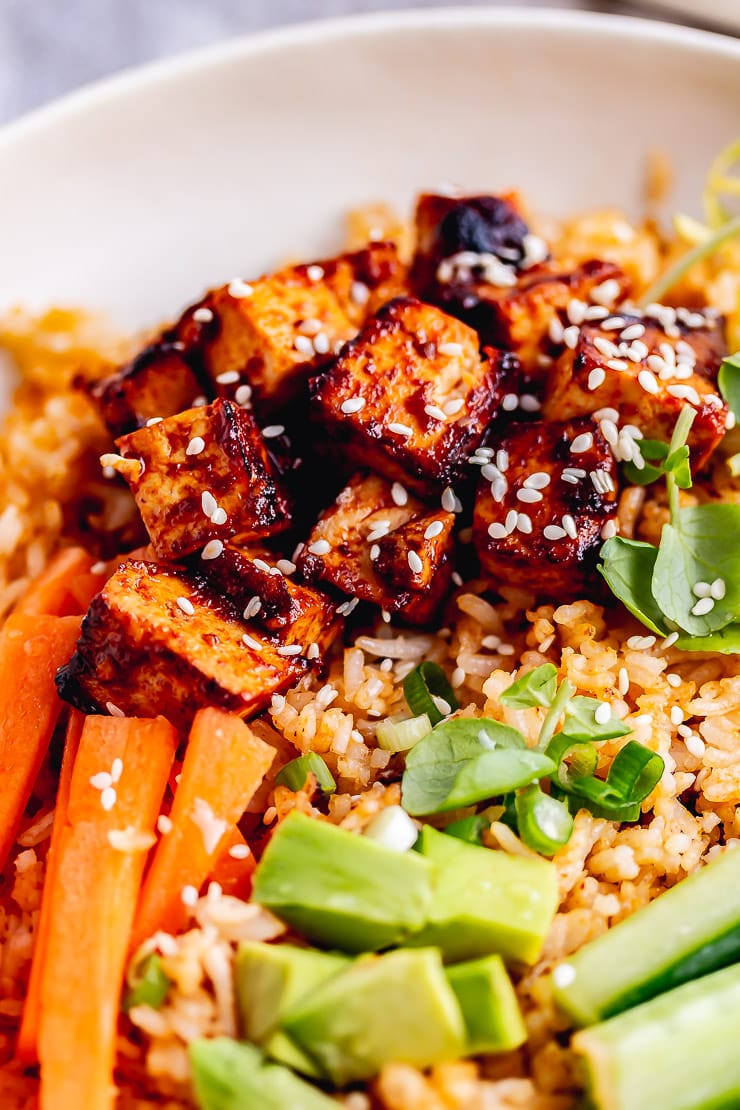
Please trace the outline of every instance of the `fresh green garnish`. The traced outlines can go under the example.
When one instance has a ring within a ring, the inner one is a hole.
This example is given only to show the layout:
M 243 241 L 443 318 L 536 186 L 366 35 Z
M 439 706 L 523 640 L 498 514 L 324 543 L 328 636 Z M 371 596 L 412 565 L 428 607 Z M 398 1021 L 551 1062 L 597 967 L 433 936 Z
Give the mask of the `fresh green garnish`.
M 378 723 L 376 730 L 376 737 L 379 747 L 387 751 L 396 752 L 407 751 L 431 731 L 432 725 L 429 716 L 425 713 L 418 716 L 404 719 L 387 719 Z
M 163 969 L 161 958 L 157 953 L 151 953 L 136 966 L 131 975 L 129 987 L 124 996 L 122 1008 L 126 1014 L 135 1006 L 144 1005 L 157 1009 L 161 1007 L 167 998 L 172 982 Z
M 634 485 L 648 485 L 672 473 L 679 488 L 688 489 L 691 485 L 691 477 L 689 461 L 689 447 L 685 444 L 671 453 L 669 445 L 660 441 L 652 440 L 640 440 L 640 449 L 645 465 L 640 469 L 632 462 L 622 463 L 624 473 L 629 482 Z
M 543 855 L 552 856 L 569 841 L 573 828 L 573 819 L 566 805 L 559 800 L 543 792 L 539 785 L 533 784 L 517 793 L 515 803 L 520 839 L 528 846 Z
M 740 160 L 740 140 L 734 140 L 718 154 L 709 169 L 703 193 L 703 203 L 705 218 L 710 230 L 720 227 L 731 218 L 732 213 L 722 202 L 722 196 L 740 197 L 740 177 L 730 174 Z
M 650 794 L 660 780 L 664 769 L 664 763 L 662 757 L 634 741 L 629 741 L 615 756 L 604 781 L 591 774 L 575 779 L 566 787 L 573 800 L 573 808 L 579 808 L 584 805 L 596 816 L 618 821 L 635 821 L 639 819 L 641 802 Z
M 568 701 L 565 710 L 562 728 L 560 734 L 575 742 L 603 741 L 627 735 L 632 730 L 618 718 L 610 714 L 606 719 L 602 719 L 600 707 L 605 704 L 598 699 L 589 697 L 573 696 Z
M 315 752 L 309 752 L 291 761 L 283 767 L 275 777 L 275 784 L 285 786 L 292 791 L 297 792 L 304 788 L 310 774 L 314 775 L 318 788 L 324 793 L 329 794 L 336 791 L 336 782 L 323 758 Z
M 641 307 L 645 307 L 658 302 L 674 286 L 698 263 L 715 254 L 720 248 L 740 234 L 740 217 L 735 217 L 725 223 L 681 258 L 650 286 L 641 299 Z
M 471 844 L 482 845 L 482 833 L 491 823 L 491 818 L 483 814 L 476 814 L 458 820 L 446 826 L 444 830 L 446 834 Z
M 740 417 L 740 352 L 724 359 L 720 368 L 718 376 L 718 384 L 720 392 L 736 419 Z
M 544 664 L 520 677 L 500 695 L 499 700 L 502 705 L 513 708 L 550 707 L 557 693 L 557 668 L 552 664 Z
M 427 661 L 422 663 L 407 675 L 403 683 L 404 696 L 412 713 L 416 715 L 427 715 L 432 725 L 436 725 L 451 713 L 458 709 L 458 702 L 442 667 L 435 663 Z M 438 704 L 440 698 L 444 706 Z

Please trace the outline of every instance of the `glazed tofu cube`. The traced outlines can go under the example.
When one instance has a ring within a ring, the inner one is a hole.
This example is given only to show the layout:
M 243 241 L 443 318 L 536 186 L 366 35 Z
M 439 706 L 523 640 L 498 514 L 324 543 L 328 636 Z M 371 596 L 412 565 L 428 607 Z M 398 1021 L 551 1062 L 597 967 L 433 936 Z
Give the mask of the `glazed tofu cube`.
M 306 646 L 306 658 L 320 665 L 325 653 L 343 626 L 335 603 L 322 591 L 293 581 L 290 576 L 296 569 L 295 564 L 263 549 L 247 550 L 232 542 L 227 542 L 220 556 L 201 565 L 200 569 L 212 585 L 215 592 L 225 597 L 243 613 L 244 619 L 254 622 L 280 638 L 289 630 L 293 641 Z
M 547 258 L 547 247 L 539 237 L 533 235 L 523 217 L 517 194 L 463 196 L 432 194 L 421 194 L 418 199 L 415 216 L 416 248 L 410 275 L 411 288 L 419 298 L 447 309 L 455 315 L 465 298 L 479 282 L 489 280 L 495 284 L 515 281 L 518 273 Z
M 393 243 L 372 244 L 365 250 L 322 262 L 289 267 L 253 282 L 234 282 L 210 293 L 201 306 L 214 317 L 202 349 L 203 364 L 216 392 L 240 402 L 252 393 L 262 411 L 272 411 L 302 392 L 309 374 L 325 363 L 344 342 L 354 336 L 369 313 L 390 298 L 405 290 L 405 276 Z
M 354 477 L 314 527 L 299 558 L 300 570 L 309 581 L 324 580 L 351 597 L 374 603 L 388 612 L 401 614 L 408 623 L 423 624 L 430 620 L 449 589 L 452 565 L 454 514 L 445 511 L 431 512 L 397 483 L 392 485 L 377 476 L 359 473 Z
M 328 371 L 311 380 L 312 412 L 335 453 L 361 466 L 369 466 L 392 481 L 402 481 L 421 496 L 433 499 L 464 474 L 467 458 L 481 442 L 505 392 L 506 378 L 516 371 L 516 361 L 499 352 L 480 353 L 476 332 L 438 309 L 411 299 L 400 299 L 387 304 L 342 351 Z
M 186 730 L 199 707 L 218 706 L 243 716 L 252 716 L 266 709 L 272 695 L 293 685 L 310 666 L 302 654 L 292 654 L 296 641 L 288 634 L 281 641 L 244 619 L 235 608 L 209 591 L 204 580 L 181 569 L 133 560 L 120 566 L 90 605 L 74 657 L 56 676 L 60 696 L 85 711 L 148 717 L 164 714 L 177 729 Z
M 209 406 L 189 410 L 117 439 L 121 456 L 103 456 L 103 461 L 113 466 L 130 485 L 157 558 L 174 561 L 201 549 L 206 560 L 222 547 L 223 541 L 237 534 L 249 539 L 260 539 L 283 530 L 290 526 L 290 510 L 252 413 L 220 398 Z
M 632 459 L 636 453 L 634 437 L 619 430 L 625 425 L 636 430 L 645 438 L 669 441 L 681 408 L 688 403 L 697 413 L 689 436 L 692 464 L 696 470 L 705 464 L 724 435 L 727 409 L 712 383 L 721 358 L 717 329 L 698 328 L 688 331 L 669 324 L 672 335 L 650 318 L 620 315 L 596 324 L 583 324 L 572 349 L 566 348 L 551 371 L 543 411 L 544 417 L 568 419 L 597 412 L 604 416 L 603 427 L 617 459 Z
M 567 422 L 541 422 L 513 425 L 506 436 L 497 443 L 496 462 L 483 467 L 474 510 L 473 537 L 483 573 L 494 591 L 504 586 L 516 586 L 558 604 L 594 587 L 597 556 L 604 539 L 616 533 L 617 476 L 615 463 L 605 439 L 593 420 L 583 419 Z

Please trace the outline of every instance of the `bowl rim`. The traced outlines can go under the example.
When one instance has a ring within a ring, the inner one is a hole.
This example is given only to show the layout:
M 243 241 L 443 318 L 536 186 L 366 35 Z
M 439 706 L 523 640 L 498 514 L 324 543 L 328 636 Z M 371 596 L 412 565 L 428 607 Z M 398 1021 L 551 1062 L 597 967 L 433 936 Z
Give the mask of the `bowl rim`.
M 399 30 L 531 29 L 575 36 L 603 35 L 618 36 L 624 41 L 641 41 L 680 46 L 705 54 L 740 60 L 740 41 L 727 34 L 675 24 L 639 16 L 601 13 L 574 9 L 475 5 L 463 8 L 452 7 L 387 10 L 299 22 L 245 34 L 155 60 L 126 67 L 114 74 L 89 82 L 0 126 L 0 156 L 17 144 L 29 140 L 141 89 L 157 90 L 186 76 L 258 56 L 315 43 L 356 37 L 365 33 L 393 35 Z

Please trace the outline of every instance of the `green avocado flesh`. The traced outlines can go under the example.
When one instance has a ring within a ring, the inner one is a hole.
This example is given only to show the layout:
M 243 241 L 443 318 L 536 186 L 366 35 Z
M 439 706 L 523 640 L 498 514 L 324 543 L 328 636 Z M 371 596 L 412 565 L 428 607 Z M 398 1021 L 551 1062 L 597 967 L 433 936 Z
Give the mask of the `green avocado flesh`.
M 681 986 L 591 1028 L 579 1031 L 572 1040 L 572 1048 L 581 1058 L 590 1100 L 588 1105 L 599 1110 L 736 1110 L 740 1103 L 740 1054 L 737 1050 L 737 1034 L 740 1029 L 740 965 L 735 965 Z M 653 937 L 655 945 L 660 944 L 660 936 Z
M 592 1024 L 740 959 L 740 851 L 734 850 L 724 853 L 594 940 L 556 967 L 552 977 L 555 1002 L 579 1026 Z
M 396 852 L 371 840 L 294 811 L 284 820 L 271 839 L 254 876 L 252 899 L 269 909 L 298 932 L 314 942 L 352 952 L 372 951 L 403 943 L 424 925 L 432 899 L 433 866 L 415 852 Z
M 265 1062 L 259 1050 L 250 1045 L 223 1038 L 197 1040 L 191 1043 L 189 1051 L 196 1100 L 199 1110 L 307 1110 L 336 1110 L 337 1103 L 295 1075 L 285 1067 Z
M 456 962 L 497 953 L 508 961 L 532 964 L 537 960 L 558 904 L 557 874 L 553 865 L 541 859 L 511 856 L 503 852 L 473 845 L 440 832 L 428 825 L 423 827 L 416 850 L 437 867 L 437 876 L 426 926 L 406 943 L 414 945 L 435 946 L 440 949 L 446 962 Z
M 271 944 L 245 941 L 240 944 L 235 967 L 237 1001 L 243 1033 L 247 1039 L 261 1046 L 267 1055 L 313 1077 L 318 1077 L 315 1065 L 279 1027 L 283 1014 L 322 983 L 346 968 L 350 962 L 349 957 L 283 944 Z
M 455 994 L 461 1009 L 466 1028 L 467 1052 L 472 1054 L 508 1051 L 524 1043 L 527 1037 L 526 1031 L 512 983 L 501 959 L 497 954 L 488 957 L 455 965 L 446 969 L 447 978 Z
M 349 968 L 321 985 L 284 1017 L 283 1028 L 295 1043 L 316 1062 L 322 1073 L 338 1086 L 373 1077 L 387 1062 L 401 1062 L 423 1067 L 462 1056 L 466 1050 L 465 1028 L 460 1007 L 445 974 L 439 953 L 434 949 L 397 950 L 381 956 L 369 955 L 358 958 Z

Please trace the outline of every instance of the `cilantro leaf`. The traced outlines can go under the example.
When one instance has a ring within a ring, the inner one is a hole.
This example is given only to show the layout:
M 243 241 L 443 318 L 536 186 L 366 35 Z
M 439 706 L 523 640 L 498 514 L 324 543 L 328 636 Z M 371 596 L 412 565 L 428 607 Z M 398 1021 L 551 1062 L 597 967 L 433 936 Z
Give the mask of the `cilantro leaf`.
M 526 708 L 540 706 L 549 707 L 554 699 L 557 691 L 557 668 L 552 664 L 544 664 L 519 678 L 499 696 L 500 703 L 508 707 L 519 708 Z

